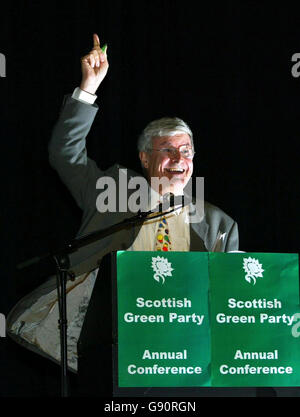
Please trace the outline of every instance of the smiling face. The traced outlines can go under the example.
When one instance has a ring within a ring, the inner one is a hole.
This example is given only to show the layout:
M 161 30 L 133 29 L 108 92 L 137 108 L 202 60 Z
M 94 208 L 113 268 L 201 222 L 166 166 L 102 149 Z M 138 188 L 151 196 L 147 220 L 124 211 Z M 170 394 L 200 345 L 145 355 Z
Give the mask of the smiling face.
M 151 185 L 151 178 L 156 177 L 160 179 L 164 177 L 169 181 L 156 191 L 163 195 L 168 192 L 171 192 L 176 195 L 180 195 L 183 194 L 183 190 L 192 175 L 193 169 L 193 160 L 182 156 L 178 149 L 180 146 L 185 145 L 192 146 L 190 136 L 186 133 L 180 133 L 173 136 L 154 137 L 152 140 L 152 151 L 146 152 L 141 152 L 139 154 L 142 164 L 146 171 L 148 181 Z M 162 151 L 158 151 L 167 148 L 175 148 L 178 150 L 173 153 Z

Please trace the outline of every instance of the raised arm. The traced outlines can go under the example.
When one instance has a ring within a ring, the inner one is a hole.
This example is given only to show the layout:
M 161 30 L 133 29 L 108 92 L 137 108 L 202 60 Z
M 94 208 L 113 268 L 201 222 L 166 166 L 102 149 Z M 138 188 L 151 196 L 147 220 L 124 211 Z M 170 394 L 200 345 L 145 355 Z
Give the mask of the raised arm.
M 107 53 L 101 50 L 98 36 L 94 33 L 93 38 L 93 49 L 81 59 L 82 78 L 79 91 L 88 96 L 88 101 L 83 102 L 87 97 L 76 99 L 70 96 L 66 97 L 57 122 L 54 127 L 49 145 L 49 160 L 51 165 L 58 173 L 65 184 L 69 189 L 79 206 L 84 209 L 91 204 L 95 204 L 95 192 L 96 194 L 95 182 L 101 173 L 95 162 L 87 157 L 86 146 L 86 139 L 95 117 L 98 110 L 98 106 L 94 104 L 87 104 L 94 101 L 96 97 L 94 95 L 107 73 L 108 67 Z

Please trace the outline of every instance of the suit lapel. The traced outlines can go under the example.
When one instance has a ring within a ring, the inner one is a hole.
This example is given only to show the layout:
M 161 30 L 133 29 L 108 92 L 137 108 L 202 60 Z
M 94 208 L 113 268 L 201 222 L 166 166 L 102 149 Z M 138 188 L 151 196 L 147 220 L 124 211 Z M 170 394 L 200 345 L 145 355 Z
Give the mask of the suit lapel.
M 197 223 L 190 223 L 190 251 L 196 251 L 205 252 L 208 250 L 205 246 L 205 238 L 207 231 L 207 227 L 206 223 L 202 226 L 201 224 Z
M 197 218 L 198 222 L 190 222 L 190 251 L 207 251 L 205 244 L 208 231 L 208 225 L 205 220 L 205 217 L 200 217 L 195 211 L 196 207 L 192 202 L 189 207 L 190 217 L 195 221 Z

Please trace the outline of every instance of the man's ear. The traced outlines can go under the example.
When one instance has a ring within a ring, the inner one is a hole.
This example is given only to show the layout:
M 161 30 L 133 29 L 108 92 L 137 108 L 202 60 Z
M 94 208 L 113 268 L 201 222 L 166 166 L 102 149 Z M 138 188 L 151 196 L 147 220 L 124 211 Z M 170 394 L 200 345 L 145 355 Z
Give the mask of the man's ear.
M 142 151 L 140 152 L 139 153 L 139 157 L 141 161 L 141 163 L 143 167 L 143 168 L 147 169 L 149 165 L 148 158 L 148 156 L 146 152 Z

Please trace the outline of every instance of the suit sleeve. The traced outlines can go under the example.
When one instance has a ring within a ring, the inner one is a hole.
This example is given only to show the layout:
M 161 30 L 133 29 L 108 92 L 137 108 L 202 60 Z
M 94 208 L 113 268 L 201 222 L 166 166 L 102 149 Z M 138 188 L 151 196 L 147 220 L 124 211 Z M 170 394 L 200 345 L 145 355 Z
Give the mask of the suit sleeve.
M 49 160 L 50 164 L 58 173 L 61 179 L 68 188 L 81 209 L 85 209 L 95 202 L 95 196 L 96 192 L 95 185 L 96 179 L 103 173 L 99 169 L 94 161 L 88 158 L 86 148 L 86 139 L 98 110 L 98 106 L 84 103 L 74 99 L 70 96 L 66 96 L 57 122 L 54 127 L 49 145 Z

